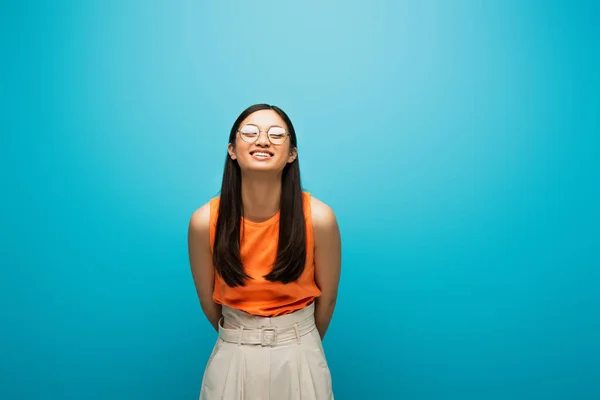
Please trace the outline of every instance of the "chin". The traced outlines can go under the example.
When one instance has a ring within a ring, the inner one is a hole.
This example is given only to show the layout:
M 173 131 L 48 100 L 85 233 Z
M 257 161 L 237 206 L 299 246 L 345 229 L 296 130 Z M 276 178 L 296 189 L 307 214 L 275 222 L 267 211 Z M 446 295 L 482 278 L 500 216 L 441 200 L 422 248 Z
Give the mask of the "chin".
M 248 173 L 258 172 L 265 173 L 269 173 L 276 174 L 281 173 L 283 169 L 276 165 L 262 162 L 253 162 L 244 166 L 240 166 L 242 171 Z

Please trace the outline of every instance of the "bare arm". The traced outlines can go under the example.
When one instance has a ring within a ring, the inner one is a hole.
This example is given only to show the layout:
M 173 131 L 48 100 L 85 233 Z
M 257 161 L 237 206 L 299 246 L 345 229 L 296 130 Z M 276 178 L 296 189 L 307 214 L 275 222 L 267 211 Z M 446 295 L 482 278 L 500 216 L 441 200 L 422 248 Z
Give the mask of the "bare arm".
M 210 205 L 207 203 L 193 213 L 189 222 L 188 237 L 188 251 L 191 270 L 195 286 L 202 310 L 213 327 L 218 331 L 218 322 L 221 317 L 221 306 L 215 303 L 212 296 L 214 288 L 214 269 L 210 247 L 209 231 L 210 211 Z
M 321 339 L 323 339 L 331 321 L 336 303 L 341 272 L 341 241 L 339 229 L 336 218 L 330 207 L 313 197 L 311 201 L 315 244 L 315 280 L 322 293 L 316 300 L 315 305 L 315 320 Z

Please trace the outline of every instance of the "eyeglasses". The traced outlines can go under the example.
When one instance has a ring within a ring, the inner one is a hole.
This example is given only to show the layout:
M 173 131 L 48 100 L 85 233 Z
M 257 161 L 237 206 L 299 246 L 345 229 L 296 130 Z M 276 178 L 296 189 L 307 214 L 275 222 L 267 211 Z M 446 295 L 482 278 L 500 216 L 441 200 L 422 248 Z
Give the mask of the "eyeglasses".
M 253 143 L 258 140 L 261 131 L 257 126 L 253 125 L 243 125 L 238 131 L 242 140 L 248 143 Z M 289 135 L 284 128 L 280 127 L 274 126 L 267 131 L 267 135 L 270 142 L 275 145 L 279 145 L 284 143 L 287 139 Z

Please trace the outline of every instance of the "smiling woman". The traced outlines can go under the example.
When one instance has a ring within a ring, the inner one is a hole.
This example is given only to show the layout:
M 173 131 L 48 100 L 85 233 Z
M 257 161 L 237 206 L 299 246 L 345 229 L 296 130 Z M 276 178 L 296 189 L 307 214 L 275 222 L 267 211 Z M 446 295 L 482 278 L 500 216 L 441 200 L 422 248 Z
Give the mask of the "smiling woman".
M 219 335 L 206 367 L 200 393 L 201 400 L 250 398 L 297 399 L 333 399 L 332 382 L 322 343 L 335 307 L 341 268 L 341 241 L 336 218 L 331 208 L 301 188 L 296 132 L 288 116 L 278 107 L 259 103 L 243 111 L 234 123 L 230 133 L 221 191 L 220 195 L 210 200 L 193 213 L 189 224 L 188 241 L 191 270 L 202 310 Z
M 244 157 L 247 153 L 256 160 L 262 161 L 271 160 L 277 161 L 270 167 L 282 171 L 287 163 L 291 163 L 296 159 L 297 153 L 295 142 L 295 134 L 293 140 L 295 144 L 290 144 L 288 140 L 290 136 L 285 127 L 287 125 L 277 113 L 271 109 L 256 111 L 247 117 L 237 131 L 241 140 L 238 144 L 229 142 L 229 154 L 233 160 L 244 163 Z M 242 170 L 248 172 L 252 167 L 248 168 L 248 165 L 239 165 Z M 281 151 L 288 151 L 288 153 L 281 156 Z M 267 135 L 260 135 L 264 132 Z M 239 149 L 239 156 L 236 149 Z

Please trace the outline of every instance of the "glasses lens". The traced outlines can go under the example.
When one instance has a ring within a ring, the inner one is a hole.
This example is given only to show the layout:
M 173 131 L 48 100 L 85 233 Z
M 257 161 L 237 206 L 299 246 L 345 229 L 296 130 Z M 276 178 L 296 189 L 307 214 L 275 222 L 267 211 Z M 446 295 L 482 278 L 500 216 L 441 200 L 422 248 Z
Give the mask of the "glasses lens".
M 257 138 L 259 134 L 259 130 L 258 127 L 251 125 L 246 125 L 239 129 L 241 137 L 244 141 L 253 142 Z
M 268 134 L 270 139 L 273 144 L 280 144 L 286 141 L 287 135 L 285 129 L 278 127 L 273 127 L 269 130 Z

